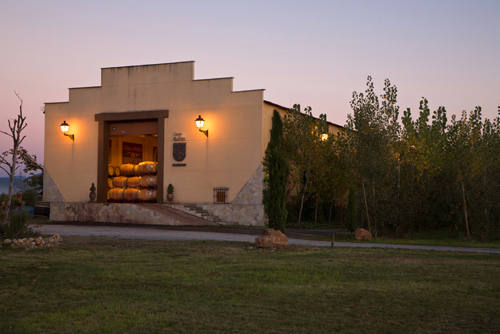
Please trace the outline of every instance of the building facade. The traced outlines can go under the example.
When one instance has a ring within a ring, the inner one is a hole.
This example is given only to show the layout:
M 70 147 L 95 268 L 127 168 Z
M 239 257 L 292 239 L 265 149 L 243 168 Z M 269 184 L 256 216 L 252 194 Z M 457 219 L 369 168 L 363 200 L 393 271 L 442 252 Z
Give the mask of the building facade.
M 273 109 L 285 114 L 286 108 L 264 100 L 263 89 L 233 91 L 233 78 L 194 79 L 194 61 L 173 63 L 105 68 L 101 69 L 101 86 L 69 88 L 69 102 L 45 103 L 45 147 L 44 200 L 50 202 L 52 221 L 94 221 L 162 223 L 162 214 L 145 213 L 145 202 L 182 209 L 184 204 L 194 205 L 218 218 L 220 222 L 230 224 L 263 225 L 265 220 L 262 202 L 263 177 L 262 161 L 269 138 Z M 91 184 L 96 186 L 96 203 L 88 203 Z M 169 184 L 173 190 L 173 201 L 168 192 Z

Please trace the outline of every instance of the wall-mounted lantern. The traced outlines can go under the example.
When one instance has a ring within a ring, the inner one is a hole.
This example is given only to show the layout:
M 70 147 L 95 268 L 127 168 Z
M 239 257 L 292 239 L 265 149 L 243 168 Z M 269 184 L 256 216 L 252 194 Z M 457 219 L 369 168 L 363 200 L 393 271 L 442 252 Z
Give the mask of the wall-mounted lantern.
M 64 119 L 63 123 L 60 124 L 61 131 L 63 132 L 64 136 L 65 136 L 69 137 L 73 142 L 74 140 L 74 134 L 69 134 L 67 133 L 69 129 L 69 125 Z
M 197 127 L 199 131 L 203 133 L 208 137 L 208 130 L 204 130 L 202 129 L 204 125 L 204 119 L 203 119 L 200 114 L 195 121 Z
M 327 133 L 322 133 L 320 137 L 321 141 L 327 141 L 329 136 L 328 135 Z

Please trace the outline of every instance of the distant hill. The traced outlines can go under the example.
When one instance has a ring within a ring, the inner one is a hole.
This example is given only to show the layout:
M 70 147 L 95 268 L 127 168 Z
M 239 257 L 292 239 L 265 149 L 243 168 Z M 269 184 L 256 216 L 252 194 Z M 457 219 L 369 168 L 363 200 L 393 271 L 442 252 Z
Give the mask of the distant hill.
M 27 186 L 25 185 L 24 185 L 23 181 L 26 177 L 19 176 L 15 176 L 14 181 L 14 193 L 18 192 L 25 188 Z M 0 177 L 0 194 L 7 194 L 8 192 L 9 181 L 9 177 Z

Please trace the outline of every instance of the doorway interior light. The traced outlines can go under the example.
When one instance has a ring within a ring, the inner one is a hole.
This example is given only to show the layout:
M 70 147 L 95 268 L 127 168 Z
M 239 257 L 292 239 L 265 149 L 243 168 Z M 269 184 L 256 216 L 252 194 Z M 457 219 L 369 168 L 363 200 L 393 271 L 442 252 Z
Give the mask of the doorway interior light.
M 69 125 L 64 119 L 63 123 L 60 124 L 61 131 L 63 132 L 64 136 L 65 136 L 69 137 L 73 142 L 74 140 L 74 134 L 70 134 L 66 133 L 69 131 Z
M 196 126 L 200 132 L 204 133 L 208 138 L 208 130 L 209 129 L 205 130 L 202 129 L 204 125 L 205 120 L 200 116 L 202 115 L 198 115 L 197 119 L 195 121 Z

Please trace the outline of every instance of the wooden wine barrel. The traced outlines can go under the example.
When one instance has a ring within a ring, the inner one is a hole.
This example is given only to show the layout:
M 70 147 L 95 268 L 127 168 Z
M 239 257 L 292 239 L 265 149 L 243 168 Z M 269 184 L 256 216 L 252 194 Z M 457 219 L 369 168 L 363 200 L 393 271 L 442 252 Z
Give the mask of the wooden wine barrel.
M 152 189 L 140 189 L 138 195 L 139 200 L 142 201 L 147 202 L 156 201 L 157 195 L 157 191 Z
M 146 175 L 141 177 L 140 182 L 139 184 L 140 188 L 155 188 L 157 185 L 157 176 L 155 175 Z
M 108 196 L 107 196 L 109 201 L 122 201 L 123 199 L 124 190 L 121 188 L 113 188 L 108 191 Z
M 114 177 L 115 172 L 115 168 L 113 166 L 109 165 L 108 166 L 108 176 L 112 177 L 113 175 Z
M 136 176 L 134 177 L 129 177 L 127 181 L 127 187 L 130 188 L 139 188 L 141 181 L 142 177 L 140 176 Z
M 142 175 L 139 173 L 139 165 L 134 165 L 134 175 L 138 176 Z
M 107 181 L 107 185 L 109 189 L 113 188 L 113 180 L 112 178 L 108 178 Z
M 119 166 L 117 167 L 113 167 L 115 168 L 115 172 L 114 175 L 116 176 L 120 176 L 120 167 Z
M 120 167 L 120 175 L 127 176 L 134 176 L 134 165 L 132 164 L 121 164 Z
M 124 201 L 131 202 L 133 202 L 138 201 L 139 189 L 135 188 L 126 188 L 123 193 L 123 197 Z
M 138 164 L 138 166 L 137 171 L 139 175 L 141 175 L 156 174 L 157 170 L 157 164 L 156 162 L 148 161 L 143 161 Z
M 126 188 L 127 186 L 127 182 L 128 178 L 123 176 L 118 176 L 113 178 L 113 186 L 115 187 L 122 188 Z

